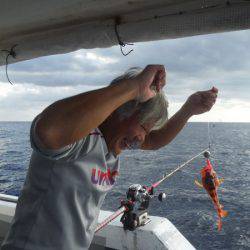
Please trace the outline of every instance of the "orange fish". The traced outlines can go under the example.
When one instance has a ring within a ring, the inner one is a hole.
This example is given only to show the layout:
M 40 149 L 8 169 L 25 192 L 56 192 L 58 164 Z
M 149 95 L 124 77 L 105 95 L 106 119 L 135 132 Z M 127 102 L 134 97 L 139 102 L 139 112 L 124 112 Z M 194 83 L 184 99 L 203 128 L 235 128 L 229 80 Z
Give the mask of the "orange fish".
M 223 181 L 223 179 L 218 180 L 216 173 L 213 168 L 209 159 L 206 159 L 207 164 L 206 166 L 202 168 L 201 172 L 202 178 L 202 184 L 195 180 L 195 184 L 200 187 L 204 188 L 207 191 L 211 198 L 217 211 L 218 217 L 218 231 L 220 231 L 222 227 L 222 222 L 221 218 L 227 216 L 228 212 L 222 209 L 223 206 L 219 203 L 219 201 L 217 193 L 217 189 L 219 186 Z

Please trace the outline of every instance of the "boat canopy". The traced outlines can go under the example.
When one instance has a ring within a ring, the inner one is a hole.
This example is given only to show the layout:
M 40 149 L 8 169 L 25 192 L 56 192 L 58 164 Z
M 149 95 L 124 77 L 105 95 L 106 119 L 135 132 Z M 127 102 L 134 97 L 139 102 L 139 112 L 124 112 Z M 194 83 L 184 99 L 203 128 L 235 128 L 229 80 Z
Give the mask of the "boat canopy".
M 1 50 L 9 50 L 15 45 L 16 58 L 10 57 L 8 63 L 12 63 L 48 55 L 65 53 L 77 50 L 83 48 L 87 49 L 108 47 L 119 44 L 119 40 L 124 43 L 131 43 L 183 37 L 220 32 L 232 31 L 246 29 L 250 29 L 250 0 L 244 0 L 153 0 L 50 0 L 37 1 L 31 0 L 25 0 L 21 1 L 17 0 L 0 0 L 0 66 L 6 63 L 6 52 Z

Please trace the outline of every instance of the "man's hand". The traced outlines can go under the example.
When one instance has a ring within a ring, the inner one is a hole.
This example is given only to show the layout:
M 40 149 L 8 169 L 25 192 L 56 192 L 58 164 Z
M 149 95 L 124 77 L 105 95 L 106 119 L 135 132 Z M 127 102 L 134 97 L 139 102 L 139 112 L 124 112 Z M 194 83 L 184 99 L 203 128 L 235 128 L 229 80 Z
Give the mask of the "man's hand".
M 150 99 L 154 97 L 156 94 L 156 92 L 158 92 L 164 87 L 166 80 L 166 76 L 165 69 L 163 65 L 148 65 L 139 75 L 132 80 L 134 85 L 135 83 L 137 86 L 137 95 L 136 99 L 140 102 L 145 102 Z
M 215 103 L 217 98 L 218 90 L 218 89 L 214 87 L 210 90 L 204 91 L 200 91 L 193 94 L 188 98 L 186 102 L 183 106 L 183 108 L 190 116 L 204 113 L 208 111 L 212 108 Z

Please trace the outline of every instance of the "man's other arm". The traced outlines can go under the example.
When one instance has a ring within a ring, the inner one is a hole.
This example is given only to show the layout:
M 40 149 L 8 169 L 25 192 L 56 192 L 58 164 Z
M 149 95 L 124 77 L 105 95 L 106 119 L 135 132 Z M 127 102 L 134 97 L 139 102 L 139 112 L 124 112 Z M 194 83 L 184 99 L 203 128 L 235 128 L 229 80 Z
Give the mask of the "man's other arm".
M 141 148 L 145 150 L 153 150 L 158 149 L 170 143 L 178 134 L 186 124 L 190 117 L 207 112 L 212 108 L 215 103 L 217 97 L 218 91 L 214 86 L 211 90 L 205 91 L 201 91 L 197 92 L 190 96 L 186 102 L 178 112 L 173 116 L 169 120 L 161 129 L 150 132 L 146 138 Z

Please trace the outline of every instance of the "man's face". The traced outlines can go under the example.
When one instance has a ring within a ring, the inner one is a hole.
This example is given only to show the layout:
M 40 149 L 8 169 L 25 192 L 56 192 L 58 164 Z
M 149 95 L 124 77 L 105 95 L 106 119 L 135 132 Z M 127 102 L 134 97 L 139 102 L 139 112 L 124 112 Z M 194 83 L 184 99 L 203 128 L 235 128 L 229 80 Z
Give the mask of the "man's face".
M 139 149 L 143 143 L 147 134 L 149 134 L 150 131 L 154 125 L 154 123 L 149 123 L 141 124 L 138 119 L 137 115 L 135 114 L 130 117 L 116 123 L 116 130 L 113 137 L 110 141 L 110 147 L 114 154 L 116 155 L 120 154 L 122 150 L 129 149 Z

